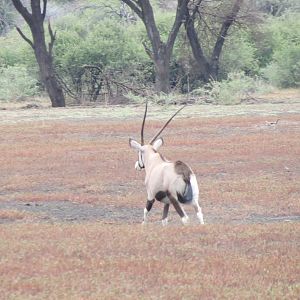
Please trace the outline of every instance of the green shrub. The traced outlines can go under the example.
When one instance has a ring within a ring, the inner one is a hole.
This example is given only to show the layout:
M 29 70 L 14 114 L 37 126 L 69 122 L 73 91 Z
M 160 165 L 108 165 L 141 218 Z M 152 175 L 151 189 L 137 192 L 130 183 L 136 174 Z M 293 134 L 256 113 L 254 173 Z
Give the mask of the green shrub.
M 297 46 L 291 47 L 283 49 L 274 53 L 274 59 L 263 71 L 264 76 L 270 81 L 270 83 L 278 87 L 284 88 L 293 87 L 300 87 L 300 47 Z
M 227 74 L 235 72 L 244 72 L 249 75 L 249 74 L 253 75 L 258 73 L 259 68 L 258 59 L 256 56 L 256 48 L 249 34 L 246 30 L 239 30 L 234 32 L 227 37 L 220 59 L 220 77 L 222 78 L 226 77 Z
M 0 68 L 0 100 L 17 100 L 22 98 L 20 97 L 32 96 L 37 94 L 39 90 L 38 87 L 38 81 L 33 76 L 29 74 L 25 66 L 20 65 L 20 66 L 17 65 L 13 66 L 4 67 Z
M 4 37 L 0 37 L 0 67 L 3 66 L 24 65 L 31 68 L 36 66 L 36 62 L 33 51 L 29 45 L 25 42 L 15 30 L 12 30 L 8 35 Z M 29 37 L 31 36 L 26 29 L 23 29 L 24 33 Z
M 273 18 L 269 20 L 267 31 L 269 32 L 270 42 L 272 49 L 272 60 L 263 71 L 264 76 L 273 84 L 279 87 L 300 87 L 300 13 L 290 13 L 277 18 Z
M 11 0 L 0 0 L 0 35 L 5 35 L 13 25 L 15 21 L 16 15 L 16 13 Z
M 151 76 L 151 65 L 149 68 L 149 59 L 144 50 L 140 39 L 142 27 L 141 25 L 125 24 L 119 20 L 114 18 L 105 18 L 95 21 L 94 16 L 97 12 L 92 11 L 80 15 L 80 19 L 76 16 L 67 16 L 60 20 L 56 25 L 58 29 L 57 41 L 54 48 L 55 62 L 60 75 L 72 90 L 80 97 L 89 91 L 93 90 L 95 86 L 104 85 L 107 79 L 112 79 L 118 81 L 128 81 L 133 82 L 137 86 L 139 82 L 146 81 L 147 77 Z M 89 67 L 95 67 L 92 71 L 96 73 L 91 75 Z M 96 82 L 90 79 L 92 75 Z
M 267 84 L 263 81 L 257 78 L 253 78 L 248 76 L 241 72 L 236 73 L 229 73 L 227 79 L 220 81 L 212 81 L 204 86 L 193 91 L 192 93 L 199 96 L 206 97 L 208 101 L 215 104 L 230 105 L 239 104 L 242 100 L 252 96 L 270 91 L 272 88 Z

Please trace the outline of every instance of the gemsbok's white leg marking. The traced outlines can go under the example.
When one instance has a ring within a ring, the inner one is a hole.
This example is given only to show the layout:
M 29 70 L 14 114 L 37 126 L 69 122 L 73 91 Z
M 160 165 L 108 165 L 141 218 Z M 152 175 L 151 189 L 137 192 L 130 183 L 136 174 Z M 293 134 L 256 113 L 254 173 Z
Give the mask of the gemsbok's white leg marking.
M 163 213 L 162 221 L 162 225 L 165 226 L 168 224 L 168 216 L 169 208 L 170 204 L 168 203 L 167 202 L 164 206 Z
M 200 208 L 199 201 L 199 191 L 197 182 L 196 177 L 193 173 L 190 180 L 193 192 L 193 200 L 192 205 L 193 205 L 196 212 L 197 217 L 200 223 L 203 224 L 204 224 L 203 216 L 201 206 Z
M 147 220 L 148 211 L 145 207 L 144 209 L 144 213 L 143 222 L 142 224 L 146 224 Z

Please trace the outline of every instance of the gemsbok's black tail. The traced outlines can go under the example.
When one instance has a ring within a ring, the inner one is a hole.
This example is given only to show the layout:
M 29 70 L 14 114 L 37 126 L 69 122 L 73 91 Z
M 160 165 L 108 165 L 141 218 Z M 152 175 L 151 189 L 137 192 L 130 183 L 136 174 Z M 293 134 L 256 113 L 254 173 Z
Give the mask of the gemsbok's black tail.
M 193 191 L 192 186 L 190 182 L 187 182 L 186 185 L 186 187 L 182 196 L 180 193 L 177 193 L 178 200 L 179 202 L 184 204 L 185 203 L 189 202 L 193 200 Z

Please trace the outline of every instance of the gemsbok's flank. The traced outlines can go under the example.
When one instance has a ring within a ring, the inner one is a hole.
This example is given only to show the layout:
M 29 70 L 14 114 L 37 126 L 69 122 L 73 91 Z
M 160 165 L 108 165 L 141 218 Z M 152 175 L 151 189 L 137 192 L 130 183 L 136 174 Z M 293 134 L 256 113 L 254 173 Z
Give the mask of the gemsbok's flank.
M 133 139 L 129 138 L 129 143 L 132 148 L 138 151 L 138 160 L 135 164 L 135 169 L 140 170 L 145 169 L 145 183 L 147 191 L 147 200 L 144 212 L 143 224 L 147 222 L 147 216 L 152 207 L 155 200 L 164 203 L 162 222 L 163 225 L 167 225 L 169 208 L 170 204 L 172 204 L 179 215 L 183 224 L 187 223 L 189 219 L 182 207 L 181 204 L 189 204 L 193 206 L 196 212 L 198 220 L 202 224 L 204 224 L 202 210 L 198 203 L 199 197 L 199 191 L 196 176 L 188 165 L 180 161 L 172 162 L 165 159 L 157 150 L 163 145 L 163 139 L 159 137 L 162 132 L 176 115 L 184 108 L 184 106 L 179 109 L 176 112 L 157 133 L 148 144 L 144 144 L 144 129 L 147 112 L 147 101 L 146 104 L 141 131 L 141 143 L 140 143 Z

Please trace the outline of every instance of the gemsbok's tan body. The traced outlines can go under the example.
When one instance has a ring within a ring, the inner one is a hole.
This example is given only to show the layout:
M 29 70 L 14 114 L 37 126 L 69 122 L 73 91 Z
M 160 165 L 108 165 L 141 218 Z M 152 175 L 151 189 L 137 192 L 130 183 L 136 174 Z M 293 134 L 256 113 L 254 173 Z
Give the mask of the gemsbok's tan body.
M 131 147 L 138 151 L 138 160 L 135 164 L 135 169 L 140 170 L 145 169 L 145 182 L 147 193 L 147 199 L 146 206 L 144 210 L 144 214 L 143 223 L 146 223 L 148 214 L 156 200 L 164 203 L 164 207 L 162 220 L 162 224 L 167 225 L 169 208 L 171 203 L 181 218 L 183 224 L 188 223 L 188 218 L 181 205 L 184 204 L 189 204 L 194 207 L 198 218 L 201 224 L 204 224 L 202 211 L 199 202 L 199 191 L 196 176 L 188 165 L 180 161 L 172 162 L 165 159 L 158 151 L 163 144 L 163 139 L 159 137 L 160 134 L 173 118 L 183 107 L 176 112 L 148 144 L 144 145 L 144 128 L 147 112 L 147 102 L 146 105 L 141 133 L 141 144 L 130 138 L 129 143 Z

